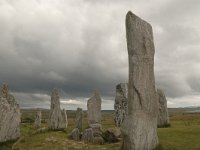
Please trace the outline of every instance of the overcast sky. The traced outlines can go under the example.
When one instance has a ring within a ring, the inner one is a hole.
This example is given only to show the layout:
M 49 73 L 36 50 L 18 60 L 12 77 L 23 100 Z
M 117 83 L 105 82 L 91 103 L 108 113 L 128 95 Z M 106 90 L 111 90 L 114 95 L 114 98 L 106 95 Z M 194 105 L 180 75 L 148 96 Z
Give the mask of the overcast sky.
M 50 108 L 50 93 L 55 86 L 60 89 L 62 107 L 69 109 L 74 109 L 78 107 L 86 108 L 86 101 L 93 94 L 94 90 L 98 90 L 103 100 L 102 109 L 113 109 L 113 105 L 115 96 L 115 86 L 121 82 L 127 82 L 128 78 L 128 58 L 125 31 L 125 15 L 130 10 L 134 13 L 150 23 L 153 27 L 155 47 L 155 69 L 156 87 L 162 89 L 166 94 L 169 107 L 200 106 L 200 1 L 198 0 L 128 0 L 42 0 L 0 0 L 0 85 L 4 82 L 8 83 L 13 94 L 16 98 L 22 108 L 37 107 Z

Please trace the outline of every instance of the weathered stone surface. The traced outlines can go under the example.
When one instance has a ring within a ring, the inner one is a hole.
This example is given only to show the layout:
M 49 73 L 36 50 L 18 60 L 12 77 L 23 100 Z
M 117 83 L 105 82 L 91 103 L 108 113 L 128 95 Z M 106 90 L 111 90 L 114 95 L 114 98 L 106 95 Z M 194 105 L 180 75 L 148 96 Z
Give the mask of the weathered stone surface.
M 116 127 L 112 128 L 110 128 L 106 130 L 103 134 L 103 138 L 104 138 L 106 142 L 111 143 L 113 143 L 118 142 L 120 137 L 121 137 L 121 132 L 120 128 Z
M 78 128 L 74 128 L 71 133 L 70 132 L 69 138 L 75 140 L 75 141 L 79 141 L 80 139 L 80 132 Z
M 121 83 L 116 86 L 116 95 L 114 107 L 115 111 L 115 123 L 117 127 L 120 127 L 124 119 L 127 115 L 128 111 L 128 84 L 126 83 Z
M 154 46 L 152 29 L 151 25 L 138 17 L 131 12 L 128 12 L 126 18 L 126 30 L 127 42 L 129 61 L 129 71 L 128 94 L 128 114 L 122 124 L 121 128 L 123 135 L 123 141 L 122 150 L 151 150 L 155 148 L 158 144 L 157 129 L 157 119 L 158 107 L 157 103 L 155 86 L 154 71 Z
M 11 140 L 15 140 L 20 137 L 20 123 L 21 119 L 19 118 L 21 117 L 20 110 L 19 106 L 15 100 L 15 99 L 9 92 L 9 90 L 8 85 L 4 84 L 3 83 L 3 87 L 1 91 L 0 100 L 0 142 L 3 142 Z
M 82 117 L 83 113 L 81 108 L 77 108 L 75 122 L 75 127 L 79 129 L 81 132 L 82 128 Z
M 88 120 L 89 125 L 99 123 L 101 123 L 101 98 L 100 96 L 96 91 L 93 96 L 87 101 L 87 110 L 88 108 L 87 112 Z
M 51 98 L 51 106 L 49 120 L 49 125 L 48 123 L 49 129 L 54 130 L 65 129 L 67 126 L 67 118 L 66 111 L 61 111 L 60 106 L 60 100 L 59 93 L 57 89 L 55 89 L 52 91 Z
M 95 123 L 97 124 L 91 124 L 91 129 L 92 127 L 94 137 L 98 137 L 102 135 L 102 131 L 101 128 L 102 128 L 101 124 Z
M 111 128 L 107 129 L 108 132 L 113 133 L 116 138 L 120 138 L 121 136 L 121 132 L 120 128 L 116 127 L 115 128 Z
M 62 118 L 62 123 L 61 121 L 62 125 L 61 126 L 65 128 L 67 128 L 68 124 L 68 120 L 66 110 L 64 108 L 61 112 Z
M 159 109 L 158 114 L 158 118 L 157 123 L 158 121 L 158 127 L 164 127 L 169 125 L 169 119 L 167 105 L 167 101 L 164 93 L 161 89 L 157 89 L 157 95 L 159 108 L 158 111 Z
M 93 142 L 93 144 L 98 144 L 103 145 L 105 143 L 104 139 L 100 136 L 96 137 L 94 137 Z
M 89 129 L 85 129 L 84 133 L 83 131 L 82 139 L 81 140 L 87 143 L 92 143 L 94 138 L 93 133 L 93 129 L 91 128 L 87 128 Z
M 35 123 L 34 124 L 35 128 L 40 128 L 41 126 L 41 118 L 42 116 L 41 111 L 37 111 L 35 118 Z

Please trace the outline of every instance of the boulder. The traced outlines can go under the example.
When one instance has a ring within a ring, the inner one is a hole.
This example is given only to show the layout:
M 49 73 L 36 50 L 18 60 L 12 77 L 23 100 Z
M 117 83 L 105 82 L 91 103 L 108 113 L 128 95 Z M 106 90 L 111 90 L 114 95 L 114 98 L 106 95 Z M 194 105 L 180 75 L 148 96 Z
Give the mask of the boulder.
M 93 142 L 93 144 L 103 145 L 105 143 L 104 139 L 100 136 L 96 137 L 94 137 Z
M 93 135 L 94 137 L 98 137 L 102 135 L 102 131 L 101 128 L 102 128 L 101 124 L 95 123 L 97 124 L 91 124 L 90 127 L 91 127 L 93 131 Z
M 110 128 L 108 129 L 103 133 L 103 137 L 106 142 L 110 143 L 114 143 L 118 142 L 120 137 L 121 137 L 121 133 L 120 128 L 114 127 L 116 128 Z
M 92 128 L 88 128 L 87 130 L 86 128 L 84 132 L 83 132 L 81 140 L 85 142 L 86 143 L 92 143 L 94 138 L 93 133 L 93 132 Z
M 129 71 L 128 94 L 128 114 L 123 122 L 121 126 L 121 130 L 123 135 L 123 139 L 122 150 L 152 150 L 158 145 L 157 126 L 157 121 L 158 107 L 157 102 L 155 85 L 154 68 L 154 54 L 155 52 L 153 38 L 153 34 L 151 25 L 137 16 L 131 12 L 128 12 L 126 16 L 126 32 L 128 52 L 129 62 Z
M 0 102 L 0 143 L 3 142 L 9 141 L 11 140 L 15 140 L 19 138 L 20 136 L 20 127 L 21 115 L 19 106 L 16 101 L 14 97 L 9 93 L 9 89 L 7 84 L 3 84 L 2 91 L 1 89 Z
M 81 132 L 82 128 L 82 117 L 83 113 L 81 108 L 77 108 L 75 122 L 75 127 L 79 129 Z
M 49 122 L 48 126 L 50 130 L 58 130 L 65 129 L 67 126 L 67 117 L 66 112 L 65 110 L 61 111 L 60 106 L 60 98 L 59 93 L 57 89 L 55 89 L 52 91 L 51 98 L 51 107 L 50 111 Z
M 165 127 L 169 126 L 169 118 L 167 105 L 167 101 L 164 93 L 161 89 L 157 89 L 157 94 L 158 104 L 159 108 L 157 121 L 158 123 L 158 127 Z
M 120 127 L 124 119 L 127 115 L 128 111 L 128 106 L 127 102 L 128 96 L 128 84 L 126 83 L 121 83 L 116 86 L 116 95 L 114 107 L 115 111 L 115 123 L 117 127 Z
M 115 134 L 113 135 L 117 138 L 120 138 L 121 136 L 121 132 L 120 128 L 116 127 L 112 128 L 107 129 L 107 131 L 113 134 Z

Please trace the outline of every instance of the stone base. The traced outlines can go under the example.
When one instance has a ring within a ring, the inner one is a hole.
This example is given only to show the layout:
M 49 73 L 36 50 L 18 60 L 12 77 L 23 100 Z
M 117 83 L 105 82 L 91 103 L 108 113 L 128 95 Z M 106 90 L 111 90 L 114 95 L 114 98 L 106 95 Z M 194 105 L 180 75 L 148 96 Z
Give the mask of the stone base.
M 155 117 L 145 112 L 141 111 L 138 111 L 133 114 L 135 115 L 128 115 L 125 119 L 122 125 L 121 130 L 123 134 L 123 141 L 122 150 L 153 150 L 158 145 L 157 128 L 157 119 L 156 115 Z

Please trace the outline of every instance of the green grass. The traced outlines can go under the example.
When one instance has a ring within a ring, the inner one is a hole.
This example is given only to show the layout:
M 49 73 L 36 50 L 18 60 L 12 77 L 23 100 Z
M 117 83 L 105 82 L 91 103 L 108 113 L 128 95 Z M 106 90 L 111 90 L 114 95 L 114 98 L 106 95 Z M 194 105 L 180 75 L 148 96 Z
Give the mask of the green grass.
M 28 112 L 22 111 L 22 118 L 23 122 L 21 125 L 21 134 L 23 138 L 19 143 L 15 145 L 15 150 L 119 150 L 123 141 L 121 139 L 118 143 L 112 144 L 96 145 L 90 144 L 86 144 L 82 142 L 76 142 L 67 138 L 67 135 L 71 132 L 74 127 L 74 112 L 68 112 L 68 119 L 69 123 L 67 129 L 63 131 L 50 131 L 46 130 L 45 132 L 35 134 L 35 130 L 33 126 L 33 123 L 29 121 L 32 120 L 35 112 L 28 111 Z M 154 150 L 200 150 L 200 114 L 180 113 L 170 113 L 170 127 L 164 128 L 158 128 L 158 133 L 160 145 Z M 108 128 L 115 127 L 112 114 L 104 111 L 102 119 L 102 126 L 104 131 Z M 11 150 L 12 146 L 15 142 L 0 143 L 0 150 Z M 47 127 L 46 121 L 44 121 L 48 119 L 48 114 L 46 111 L 43 116 L 44 120 L 42 126 Z M 84 113 L 83 125 L 83 129 L 88 127 L 86 116 Z M 25 123 L 27 119 L 28 123 Z

